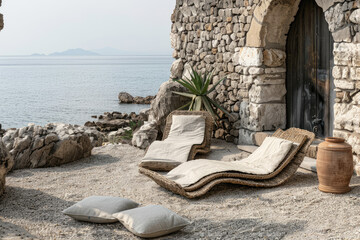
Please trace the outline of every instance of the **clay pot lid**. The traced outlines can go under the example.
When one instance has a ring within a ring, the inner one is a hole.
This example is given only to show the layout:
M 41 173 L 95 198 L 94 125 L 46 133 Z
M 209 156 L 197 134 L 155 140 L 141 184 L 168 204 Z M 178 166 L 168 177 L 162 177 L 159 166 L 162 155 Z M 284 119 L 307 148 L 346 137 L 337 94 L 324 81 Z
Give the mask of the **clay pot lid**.
M 319 145 L 318 147 L 323 149 L 332 150 L 342 150 L 349 149 L 353 148 L 347 143 L 346 143 L 344 138 L 334 137 L 329 137 L 325 138 L 325 141 L 320 144 Z
M 325 141 L 333 143 L 344 143 L 345 141 L 345 139 L 344 138 L 336 137 L 327 137 L 326 139 L 325 137 Z

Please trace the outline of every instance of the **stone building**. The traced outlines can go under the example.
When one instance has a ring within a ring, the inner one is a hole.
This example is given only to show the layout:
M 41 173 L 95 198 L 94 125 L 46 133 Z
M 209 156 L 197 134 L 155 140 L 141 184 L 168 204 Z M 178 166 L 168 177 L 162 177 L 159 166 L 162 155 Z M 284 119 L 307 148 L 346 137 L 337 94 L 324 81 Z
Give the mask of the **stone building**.
M 355 161 L 360 163 L 360 125 L 360 1 L 347 0 L 178 0 L 172 16 L 171 41 L 175 60 L 172 70 L 172 77 L 186 76 L 191 66 L 200 72 L 213 71 L 215 81 L 225 76 L 228 78 L 217 89 L 215 98 L 228 110 L 236 115 L 238 120 L 227 124 L 223 129 L 224 137 L 239 143 L 252 143 L 256 132 L 272 131 L 278 128 L 299 127 L 316 132 L 319 137 L 333 136 L 344 137 L 353 147 Z
M 222 129 L 219 129 L 217 136 L 236 143 L 253 143 L 255 132 L 273 131 L 278 128 L 298 127 L 317 132 L 320 137 L 331 136 L 344 137 L 353 147 L 355 161 L 360 163 L 360 0 L 354 0 L 177 0 L 174 12 L 172 16 L 171 43 L 174 50 L 173 55 L 175 59 L 171 73 L 172 78 L 186 76 L 192 67 L 202 72 L 214 72 L 214 82 L 226 76 L 227 80 L 217 87 L 216 93 L 213 97 L 235 116 L 235 120 L 222 119 Z M 3 27 L 3 18 L 0 13 L 0 31 Z

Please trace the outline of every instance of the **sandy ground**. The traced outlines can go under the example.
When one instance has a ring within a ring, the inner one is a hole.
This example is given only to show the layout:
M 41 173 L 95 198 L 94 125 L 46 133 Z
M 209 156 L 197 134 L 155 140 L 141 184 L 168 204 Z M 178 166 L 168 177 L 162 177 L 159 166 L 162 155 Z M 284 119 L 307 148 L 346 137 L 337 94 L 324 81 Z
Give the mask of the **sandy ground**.
M 351 184 L 353 191 L 344 195 L 325 194 L 317 190 L 316 174 L 300 171 L 285 184 L 275 188 L 254 188 L 231 185 L 221 185 L 216 187 L 201 199 L 189 200 L 163 189 L 137 171 L 137 165 L 144 154 L 144 151 L 125 145 L 107 145 L 93 150 L 93 156 L 74 163 L 52 168 L 18 170 L 11 173 L 7 178 L 6 194 L 0 200 L 0 239 L 137 239 L 119 223 L 111 224 L 97 224 L 78 222 L 60 212 L 83 198 L 93 195 L 106 195 L 126 197 L 145 205 L 150 204 L 160 204 L 190 219 L 193 223 L 181 231 L 161 239 L 360 239 L 360 178 L 353 177 Z M 245 156 L 235 147 L 218 142 L 209 158 L 221 158 L 227 161 Z

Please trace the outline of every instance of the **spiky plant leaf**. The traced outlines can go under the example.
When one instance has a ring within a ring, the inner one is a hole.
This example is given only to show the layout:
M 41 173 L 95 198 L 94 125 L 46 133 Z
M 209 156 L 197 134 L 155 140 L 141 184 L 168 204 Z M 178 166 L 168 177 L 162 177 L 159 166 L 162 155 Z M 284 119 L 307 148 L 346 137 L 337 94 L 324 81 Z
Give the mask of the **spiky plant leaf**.
M 227 78 L 225 76 L 224 78 L 220 80 L 216 83 L 215 83 L 211 89 L 206 92 L 206 94 L 208 94 L 215 90 L 216 87 Z
M 177 82 L 186 88 L 187 88 L 190 93 L 176 92 L 173 93 L 183 96 L 191 98 L 190 102 L 181 107 L 181 109 L 188 107 L 188 111 L 196 111 L 205 110 L 211 113 L 214 119 L 220 118 L 215 109 L 219 109 L 223 112 L 230 117 L 233 117 L 227 111 L 216 102 L 208 97 L 207 95 L 213 91 L 214 91 L 217 86 L 226 79 L 226 77 L 220 80 L 214 84 L 210 90 L 208 90 L 212 79 L 212 73 L 205 72 L 203 77 L 197 72 L 193 68 L 190 74 L 191 79 L 186 78 L 180 79 L 172 79 Z
M 202 107 L 203 103 L 202 100 L 202 96 L 197 96 L 195 99 L 194 110 L 196 111 L 200 111 Z
M 197 95 L 189 93 L 179 92 L 173 91 L 174 94 L 175 92 L 175 94 L 187 97 L 192 98 Z

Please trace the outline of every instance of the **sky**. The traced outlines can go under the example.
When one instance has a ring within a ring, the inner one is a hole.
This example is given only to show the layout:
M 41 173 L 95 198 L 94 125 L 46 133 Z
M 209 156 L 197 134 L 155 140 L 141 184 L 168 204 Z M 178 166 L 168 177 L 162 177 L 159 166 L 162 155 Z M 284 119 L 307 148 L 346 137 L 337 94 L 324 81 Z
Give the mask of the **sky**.
M 27 55 L 35 53 L 49 54 L 75 48 L 82 48 L 87 50 L 100 49 L 106 47 L 145 54 L 172 54 L 170 43 L 171 14 L 175 6 L 175 0 L 60 0 L 3 0 L 0 11 L 4 16 L 4 28 L 0 33 L 0 55 Z

